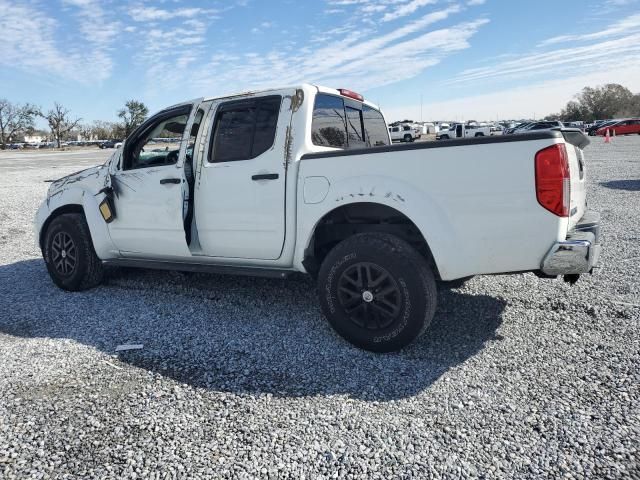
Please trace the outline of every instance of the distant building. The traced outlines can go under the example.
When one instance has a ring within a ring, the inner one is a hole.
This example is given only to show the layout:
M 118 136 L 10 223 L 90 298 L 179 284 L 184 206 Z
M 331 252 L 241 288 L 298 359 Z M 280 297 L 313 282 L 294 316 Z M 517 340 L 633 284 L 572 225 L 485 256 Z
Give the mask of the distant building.
M 40 143 L 47 140 L 47 136 L 45 135 L 35 133 L 28 135 L 24 135 L 24 142 L 27 143 Z

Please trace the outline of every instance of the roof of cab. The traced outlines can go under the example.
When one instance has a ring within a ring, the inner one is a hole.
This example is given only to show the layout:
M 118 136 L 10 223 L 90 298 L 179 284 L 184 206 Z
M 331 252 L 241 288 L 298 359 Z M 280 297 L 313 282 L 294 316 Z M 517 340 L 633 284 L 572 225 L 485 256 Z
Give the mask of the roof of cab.
M 324 93 L 339 96 L 341 95 L 338 89 L 317 85 L 305 83 L 299 85 L 287 87 L 243 92 L 235 94 L 212 97 L 205 98 L 204 101 L 205 101 L 240 98 L 266 94 L 269 93 L 288 89 L 307 88 L 316 89 L 318 93 Z M 375 104 L 365 99 L 362 103 L 379 111 L 379 107 Z

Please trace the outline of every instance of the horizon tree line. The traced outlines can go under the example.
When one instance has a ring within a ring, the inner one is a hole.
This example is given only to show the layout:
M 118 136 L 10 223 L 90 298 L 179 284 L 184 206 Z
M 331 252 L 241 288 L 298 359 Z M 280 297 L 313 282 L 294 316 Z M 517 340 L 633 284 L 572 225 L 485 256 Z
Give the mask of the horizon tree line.
M 53 108 L 45 112 L 39 107 L 30 103 L 21 104 L 13 103 L 6 99 L 0 99 L 0 149 L 6 149 L 9 144 L 18 142 L 21 138 L 41 132 L 55 141 L 57 147 L 60 148 L 61 142 L 70 138 L 80 136 L 87 139 L 109 140 L 124 139 L 136 128 L 146 120 L 149 110 L 143 102 L 135 100 L 128 100 L 123 107 L 116 112 L 121 122 L 112 122 L 97 120 L 90 124 L 83 124 L 81 118 L 73 117 L 70 111 L 58 102 L 54 102 Z M 46 120 L 49 133 L 36 129 L 36 121 L 39 118 Z

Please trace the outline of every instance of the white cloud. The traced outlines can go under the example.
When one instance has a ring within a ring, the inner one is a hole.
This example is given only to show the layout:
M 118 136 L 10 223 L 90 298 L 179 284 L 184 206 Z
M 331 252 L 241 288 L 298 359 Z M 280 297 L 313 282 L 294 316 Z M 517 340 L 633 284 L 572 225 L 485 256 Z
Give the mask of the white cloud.
M 143 22 L 163 21 L 167 20 L 202 17 L 208 17 L 210 20 L 212 16 L 217 16 L 217 11 L 212 9 L 205 9 L 197 7 L 187 8 L 182 8 L 171 10 L 162 9 L 154 7 L 148 7 L 142 6 L 129 9 L 128 14 L 134 21 Z
M 541 53 L 533 52 L 528 53 L 511 60 L 502 61 L 482 67 L 465 70 L 452 79 L 450 83 L 472 83 L 477 84 L 481 81 L 486 82 L 494 79 L 503 81 L 516 78 L 527 78 L 534 79 L 539 77 L 556 78 L 579 72 L 589 73 L 592 69 L 618 65 L 623 57 L 627 63 L 637 62 L 640 55 L 640 33 L 620 38 L 603 42 L 576 47 L 558 49 Z
M 412 0 L 408 2 L 403 4 L 402 4 L 396 8 L 391 12 L 385 14 L 381 19 L 385 22 L 395 20 L 399 18 L 404 17 L 413 13 L 420 8 L 437 2 L 437 0 Z
M 469 47 L 468 40 L 488 21 L 483 19 L 458 24 L 437 30 L 426 31 L 425 27 L 457 10 L 453 6 L 450 10 L 432 13 L 382 36 L 365 39 L 356 36 L 339 38 L 328 44 L 304 53 L 292 55 L 277 49 L 260 56 L 242 57 L 229 53 L 217 54 L 206 64 L 190 73 L 190 83 L 202 91 L 227 93 L 232 90 L 253 89 L 307 81 L 354 88 L 364 90 L 390 84 L 413 77 L 455 52 Z
M 622 19 L 605 29 L 600 31 L 583 34 L 563 35 L 550 38 L 540 43 L 539 46 L 546 46 L 560 43 L 579 42 L 609 38 L 631 32 L 636 32 L 640 31 L 640 14 L 635 14 Z
M 113 68 L 113 61 L 111 55 L 112 47 L 114 42 L 123 30 L 122 22 L 110 20 L 111 16 L 108 16 L 98 0 L 64 0 L 62 4 L 76 7 L 76 14 L 78 21 L 78 27 L 84 38 L 92 48 L 90 54 L 90 60 L 93 64 L 93 68 L 99 70 L 99 74 L 97 78 L 93 78 L 93 80 L 102 81 L 109 77 Z
M 111 46 L 119 31 L 119 23 L 107 21 L 104 12 L 100 6 L 92 0 L 65 0 L 64 4 L 70 7 L 80 20 L 78 30 L 85 41 L 83 45 L 61 48 L 56 40 L 61 27 L 57 21 L 49 17 L 39 8 L 32 4 L 19 4 L 6 0 L 0 0 L 0 30 L 3 34 L 3 40 L 0 44 L 0 63 L 9 68 L 17 68 L 31 72 L 44 78 L 52 75 L 82 83 L 101 82 L 109 77 L 113 68 L 113 62 L 110 53 Z
M 482 5 L 486 3 L 486 0 L 468 0 L 467 5 L 471 6 L 475 6 Z

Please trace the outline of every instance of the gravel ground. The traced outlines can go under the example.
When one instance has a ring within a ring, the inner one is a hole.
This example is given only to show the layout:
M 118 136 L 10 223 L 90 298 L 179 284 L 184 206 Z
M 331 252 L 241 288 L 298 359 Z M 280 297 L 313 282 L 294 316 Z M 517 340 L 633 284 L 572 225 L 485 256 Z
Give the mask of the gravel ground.
M 464 288 L 440 292 L 438 311 L 427 336 L 399 354 L 377 355 L 355 349 L 335 335 L 320 313 L 313 284 L 304 278 L 277 280 L 113 269 L 104 286 L 85 293 L 65 293 L 52 285 L 33 239 L 31 219 L 48 185 L 43 182 L 97 162 L 110 152 L 38 153 L 0 153 L 0 478 L 429 478 L 640 478 L 640 241 L 640 137 L 617 137 L 610 146 L 597 137 L 587 150 L 591 207 L 602 211 L 606 243 L 599 275 L 583 277 L 573 288 L 560 281 L 539 280 L 531 274 L 474 278 Z M 115 354 L 116 345 L 142 342 L 145 349 Z

